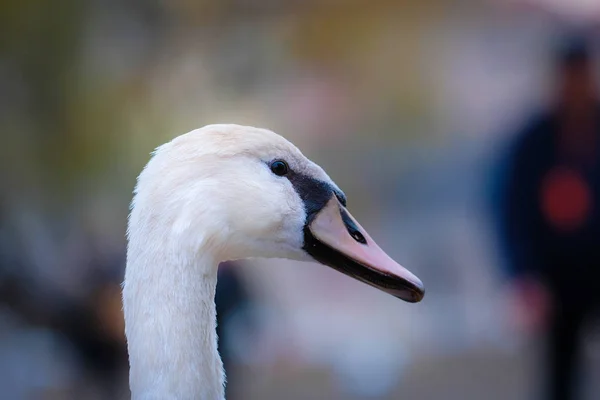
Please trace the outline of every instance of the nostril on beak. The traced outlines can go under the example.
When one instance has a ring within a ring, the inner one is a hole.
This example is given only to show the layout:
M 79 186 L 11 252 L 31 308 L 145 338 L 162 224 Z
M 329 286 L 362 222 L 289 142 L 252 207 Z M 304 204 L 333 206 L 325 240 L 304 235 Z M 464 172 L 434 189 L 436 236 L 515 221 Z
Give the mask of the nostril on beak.
M 360 231 L 353 220 L 348 214 L 344 208 L 340 207 L 340 211 L 344 225 L 345 225 L 348 232 L 353 239 L 358 242 L 366 245 L 367 243 L 366 239 Z
M 357 230 L 352 228 L 351 226 L 347 226 L 347 229 L 351 237 L 356 241 L 363 244 L 366 244 L 366 240 L 362 234 Z

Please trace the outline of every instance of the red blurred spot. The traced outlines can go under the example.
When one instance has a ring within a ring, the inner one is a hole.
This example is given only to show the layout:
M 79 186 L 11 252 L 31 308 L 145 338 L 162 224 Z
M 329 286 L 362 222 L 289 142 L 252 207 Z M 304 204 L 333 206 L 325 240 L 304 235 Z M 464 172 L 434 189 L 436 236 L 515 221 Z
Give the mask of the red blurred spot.
M 547 221 L 557 229 L 564 231 L 572 231 L 581 227 L 586 221 L 590 215 L 592 207 L 591 192 L 588 185 L 580 173 L 574 170 L 563 167 L 557 167 L 549 172 L 542 182 L 541 193 L 542 211 Z

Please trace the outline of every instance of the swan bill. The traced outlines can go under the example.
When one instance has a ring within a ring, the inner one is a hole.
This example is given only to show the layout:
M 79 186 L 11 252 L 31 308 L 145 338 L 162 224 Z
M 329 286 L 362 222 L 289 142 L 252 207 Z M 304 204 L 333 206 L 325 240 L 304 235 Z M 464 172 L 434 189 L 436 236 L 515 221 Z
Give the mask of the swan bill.
M 424 287 L 420 279 L 396 262 L 384 252 L 338 200 L 336 196 L 332 196 L 326 204 L 304 228 L 304 248 L 309 255 L 319 262 L 403 300 L 412 303 L 420 302 L 424 296 Z

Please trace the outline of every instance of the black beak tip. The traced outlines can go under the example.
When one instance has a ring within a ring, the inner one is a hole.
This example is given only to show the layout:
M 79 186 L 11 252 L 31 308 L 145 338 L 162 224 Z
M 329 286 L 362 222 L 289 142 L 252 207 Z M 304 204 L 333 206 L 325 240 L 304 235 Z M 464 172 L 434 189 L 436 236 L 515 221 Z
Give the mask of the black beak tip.
M 402 300 L 409 303 L 417 303 L 423 300 L 426 291 L 422 288 L 411 287 L 409 288 L 405 288 L 389 291 L 393 296 Z

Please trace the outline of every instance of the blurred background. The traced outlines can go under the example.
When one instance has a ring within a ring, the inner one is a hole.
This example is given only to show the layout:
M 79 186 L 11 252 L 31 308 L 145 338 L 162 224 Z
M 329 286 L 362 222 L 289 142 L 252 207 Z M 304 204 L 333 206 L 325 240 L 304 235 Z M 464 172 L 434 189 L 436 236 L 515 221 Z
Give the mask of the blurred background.
M 544 251 L 525 256 L 517 248 L 535 235 L 518 216 L 527 213 L 512 199 L 526 198 L 518 177 L 533 176 L 523 187 L 538 188 L 535 178 L 552 163 L 550 155 L 536 165 L 524 151 L 511 150 L 539 111 L 576 103 L 556 125 L 577 132 L 572 159 L 585 152 L 590 166 L 578 181 L 567 173 L 547 190 L 551 199 L 568 198 L 540 207 L 551 215 L 544 232 L 556 228 L 552 249 L 566 236 L 570 242 L 559 258 L 578 253 L 585 271 L 573 272 L 568 261 L 558 266 L 591 283 L 600 271 L 594 249 L 600 249 L 594 193 L 599 194 L 594 151 L 600 119 L 592 111 L 597 81 L 600 2 L 592 0 L 343 0 L 268 1 L 138 0 L 5 0 L 0 3 L 0 385 L 2 399 L 125 399 L 129 393 L 119 285 L 123 278 L 126 217 L 135 179 L 155 147 L 182 133 L 210 123 L 230 122 L 269 128 L 287 137 L 327 171 L 349 197 L 349 208 L 388 253 L 422 279 L 428 291 L 423 302 L 412 306 L 320 265 L 272 260 L 225 264 L 220 272 L 217 300 L 222 353 L 228 370 L 228 399 L 575 399 L 563 389 L 546 385 L 549 375 L 579 390 L 583 400 L 600 398 L 600 339 L 593 315 L 594 295 L 568 308 L 570 336 L 555 347 L 556 309 L 564 309 L 561 292 L 542 271 Z M 552 131 L 552 118 L 537 131 Z M 536 142 L 527 148 L 546 149 L 546 144 Z M 592 283 L 582 293 L 600 292 Z M 574 31 L 588 42 L 572 40 Z M 572 233 L 584 229 L 585 239 Z

